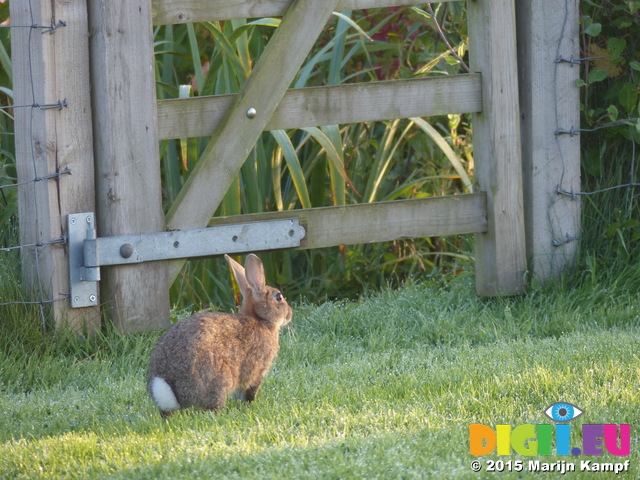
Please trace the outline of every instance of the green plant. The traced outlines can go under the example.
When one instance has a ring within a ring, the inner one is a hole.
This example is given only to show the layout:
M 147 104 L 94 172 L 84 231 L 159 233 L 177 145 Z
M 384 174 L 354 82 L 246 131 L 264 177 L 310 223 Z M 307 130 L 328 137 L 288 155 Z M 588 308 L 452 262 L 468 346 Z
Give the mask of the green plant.
M 412 120 L 402 120 L 264 133 L 216 215 L 225 215 L 465 192 L 464 172 L 472 176 L 473 156 L 469 116 L 452 115 L 427 119 L 431 137 Z M 447 75 L 462 72 L 467 46 L 464 2 L 446 2 L 431 11 L 427 6 L 336 13 L 292 86 L 297 87 L 411 77 L 415 75 Z M 581 1 L 582 57 L 605 57 L 584 61 L 581 85 L 582 128 L 598 130 L 581 134 L 584 192 L 639 181 L 637 150 L 640 110 L 638 93 L 640 18 L 637 1 L 585 0 Z M 423 239 L 314 251 L 266 254 L 267 275 L 292 292 L 316 300 L 339 297 L 354 297 L 369 289 L 398 284 L 414 276 L 467 274 L 473 261 L 471 238 Z M 163 26 L 155 28 L 158 98 L 238 92 L 280 20 L 265 18 L 190 25 Z M 584 197 L 583 258 L 597 251 L 599 258 L 628 262 L 638 259 L 638 186 Z M 224 289 L 227 266 L 215 259 L 190 263 L 171 290 L 172 303 L 182 308 L 199 308 L 207 304 L 232 306 L 234 295 Z M 165 206 L 171 205 L 207 142 L 204 138 L 166 140 L 160 144 Z M 14 131 L 10 109 L 0 109 L 0 185 L 16 183 Z M 0 245 L 17 245 L 17 188 L 0 188 Z M 11 105 L 10 28 L 0 28 L 0 98 L 3 106 Z M 8 16 L 8 2 L 0 2 L 0 20 Z M 444 154 L 440 143 L 451 146 L 453 156 Z
M 640 139 L 640 64 L 637 60 L 640 56 L 640 2 L 634 1 L 613 2 L 608 0 L 582 1 L 581 35 L 582 39 L 582 57 L 589 58 L 582 63 L 583 74 L 579 83 L 581 87 L 582 141 L 583 192 L 596 191 L 600 193 L 584 197 L 583 248 L 584 252 L 596 252 L 600 260 L 614 264 L 639 261 L 640 211 L 637 194 L 640 171 L 637 153 Z M 623 185 L 631 186 L 609 190 L 605 189 Z
M 12 111 L 8 108 L 12 103 L 13 96 L 12 83 L 12 65 L 9 53 L 10 33 L 8 28 L 0 28 L 0 87 L 0 114 L 0 188 L 0 227 L 0 246 L 13 244 L 17 236 L 16 232 L 17 224 L 17 189 L 9 186 L 16 182 L 15 155 L 15 144 Z M 8 17 L 8 2 L 0 3 L 0 21 Z
M 428 119 L 413 119 L 340 126 L 336 125 L 267 132 L 259 140 L 216 214 L 227 215 L 408 198 L 460 192 L 470 188 L 469 170 L 471 151 L 467 137 L 468 118 L 457 115 Z M 460 66 L 454 55 L 464 55 L 466 48 L 464 29 L 456 28 L 464 15 L 463 8 L 445 6 L 429 14 L 419 9 L 398 8 L 370 11 L 337 13 L 299 73 L 293 86 L 299 87 L 422 75 L 445 75 L 459 72 Z M 404 241 L 374 246 L 357 246 L 318 252 L 299 252 L 267 255 L 265 263 L 271 276 L 296 292 L 306 291 L 314 299 L 356 295 L 366 284 L 373 288 L 401 281 L 414 273 L 438 270 L 459 271 L 457 263 L 467 261 L 470 256 L 457 254 L 461 242 L 426 239 L 413 242 Z M 248 76 L 255 60 L 263 50 L 278 20 L 266 18 L 252 21 L 214 22 L 199 25 L 169 26 L 156 29 L 158 84 L 162 95 L 198 94 L 203 95 L 237 92 Z M 228 275 L 226 266 L 217 260 L 191 263 L 171 290 L 174 304 L 202 303 L 227 304 L 234 298 L 218 292 L 218 279 Z M 204 147 L 204 139 L 181 139 L 163 143 L 161 151 L 167 207 L 173 201 Z M 443 44 L 435 22 L 435 18 L 447 32 L 458 53 Z M 189 84 L 191 89 L 178 87 Z

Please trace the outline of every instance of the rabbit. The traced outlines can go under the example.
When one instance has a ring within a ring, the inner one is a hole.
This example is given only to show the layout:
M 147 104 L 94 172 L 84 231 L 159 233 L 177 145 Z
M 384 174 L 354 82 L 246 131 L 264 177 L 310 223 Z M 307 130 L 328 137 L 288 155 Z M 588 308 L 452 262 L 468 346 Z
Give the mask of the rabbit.
M 170 416 L 173 411 L 193 406 L 214 411 L 224 408 L 229 395 L 236 392 L 240 399 L 251 403 L 255 399 L 264 378 L 279 350 L 279 333 L 281 328 L 292 320 L 292 310 L 279 290 L 266 285 L 263 264 L 255 254 L 249 254 L 245 262 L 245 268 L 225 254 L 242 293 L 243 301 L 238 314 L 218 313 L 199 313 L 180 321 L 168 329 L 152 349 L 148 373 L 148 391 L 163 417 Z

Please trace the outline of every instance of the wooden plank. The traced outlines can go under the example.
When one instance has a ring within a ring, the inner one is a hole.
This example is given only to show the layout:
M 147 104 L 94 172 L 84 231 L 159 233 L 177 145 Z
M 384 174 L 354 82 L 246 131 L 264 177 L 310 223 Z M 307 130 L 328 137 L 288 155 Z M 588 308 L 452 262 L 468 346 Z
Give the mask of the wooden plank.
M 264 51 L 230 111 L 214 133 L 167 216 L 167 224 L 170 229 L 198 228 L 206 225 L 224 197 L 228 189 L 285 93 L 334 9 L 338 0 L 327 0 L 320 2 L 313 0 L 297 0 L 291 6 Z M 175 261 L 170 264 L 170 277 L 173 281 L 185 261 Z M 257 114 L 250 119 L 246 114 L 251 107 Z
M 542 281 L 558 276 L 574 262 L 580 230 L 581 203 L 578 198 L 557 194 L 558 187 L 566 191 L 580 191 L 580 136 L 556 136 L 555 130 L 561 128 L 568 130 L 579 125 L 579 90 L 575 84 L 581 69 L 569 63 L 557 63 L 555 58 L 578 58 L 580 54 L 579 33 L 579 0 L 532 0 L 528 2 L 516 2 L 517 12 L 520 95 L 522 110 L 522 134 L 526 237 L 530 272 L 535 280 Z
M 164 231 L 164 214 L 161 201 L 161 182 L 156 119 L 156 94 L 150 0 L 132 0 L 124 3 L 107 0 L 89 0 L 91 41 L 90 43 L 96 162 L 96 184 L 98 237 Z M 143 266 L 126 266 L 105 268 L 102 272 L 101 289 L 102 301 L 106 303 L 111 320 L 123 331 L 131 332 L 165 327 L 169 325 L 169 284 L 164 263 L 150 263 Z
M 57 28 L 53 34 L 41 34 L 42 30 L 12 29 L 13 88 L 15 105 L 43 105 L 66 100 L 67 108 L 47 110 L 24 108 L 15 109 L 16 155 L 18 182 L 29 182 L 19 187 L 20 244 L 44 243 L 66 236 L 66 214 L 81 211 L 93 211 L 95 203 L 93 184 L 93 154 L 88 57 L 87 16 L 86 2 L 79 0 L 59 1 L 33 0 L 29 2 L 10 2 L 10 11 L 12 25 L 51 25 L 63 20 L 67 26 Z M 69 271 L 65 248 L 61 243 L 39 247 L 22 249 L 22 267 L 25 284 L 31 291 L 34 300 L 50 300 L 64 297 L 69 290 Z M 71 309 L 69 300 L 50 303 L 56 327 L 68 326 L 83 334 L 93 334 L 100 329 L 100 313 L 98 307 Z M 67 170 L 72 173 L 33 183 L 35 179 Z
M 158 0 L 153 0 L 153 19 L 154 25 L 161 25 L 236 19 L 241 18 L 276 17 L 282 16 L 293 0 Z M 338 11 L 399 6 L 410 6 L 416 3 L 411 0 L 340 0 L 334 10 Z M 457 0 L 440 0 L 440 2 L 455 1 Z
M 288 90 L 266 125 L 266 130 L 295 128 L 313 126 L 439 115 L 451 113 L 472 113 L 481 111 L 481 76 L 476 74 L 436 77 L 354 84 L 337 86 L 305 88 Z M 161 139 L 209 136 L 215 130 L 235 100 L 236 94 L 158 101 L 158 132 Z
M 424 237 L 483 232 L 487 230 L 486 211 L 486 197 L 484 193 L 470 194 L 352 205 L 265 213 L 213 218 L 209 226 L 215 226 L 285 219 L 299 219 L 306 230 L 306 235 L 301 244 L 301 249 L 319 248 L 397 240 L 401 238 L 424 238 Z
M 481 295 L 517 294 L 523 292 L 525 287 L 526 257 L 523 207 L 522 174 L 518 93 L 514 0 L 469 0 L 467 4 L 470 48 L 471 70 L 482 74 L 483 112 L 473 116 L 473 144 L 474 148 L 476 191 L 486 191 L 487 197 L 488 232 L 476 235 L 476 290 Z

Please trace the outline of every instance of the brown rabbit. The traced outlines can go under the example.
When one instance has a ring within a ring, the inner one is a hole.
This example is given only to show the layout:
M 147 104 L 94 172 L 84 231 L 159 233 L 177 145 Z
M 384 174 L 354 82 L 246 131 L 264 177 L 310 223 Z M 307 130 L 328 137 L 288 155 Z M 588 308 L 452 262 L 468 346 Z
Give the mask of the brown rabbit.
M 225 254 L 243 296 L 243 302 L 238 314 L 216 313 L 200 313 L 182 320 L 169 328 L 152 349 L 148 374 L 148 392 L 163 416 L 171 415 L 172 411 L 192 406 L 212 410 L 223 408 L 229 395 L 237 391 L 241 399 L 251 402 L 256 396 L 264 377 L 278 353 L 280 328 L 292 320 L 292 311 L 281 292 L 265 283 L 263 264 L 257 256 L 250 254 L 245 261 L 246 269 Z

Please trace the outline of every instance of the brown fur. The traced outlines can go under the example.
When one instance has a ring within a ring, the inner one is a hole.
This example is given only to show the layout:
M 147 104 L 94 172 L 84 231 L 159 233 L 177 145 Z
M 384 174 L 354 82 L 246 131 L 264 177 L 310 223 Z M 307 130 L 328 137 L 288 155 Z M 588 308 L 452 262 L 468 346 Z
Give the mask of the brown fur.
M 165 380 L 173 392 L 180 408 L 195 407 L 216 410 L 224 407 L 228 396 L 238 390 L 241 398 L 247 401 L 253 401 L 270 366 L 278 353 L 280 328 L 292 319 L 292 311 L 281 293 L 274 288 L 265 285 L 262 263 L 254 254 L 246 259 L 246 270 L 227 256 L 244 298 L 239 314 L 235 315 L 223 313 L 200 313 L 176 323 L 162 336 L 152 350 L 148 375 L 148 390 L 153 399 L 151 384 L 153 377 L 159 377 Z M 165 416 L 171 412 L 160 412 Z

